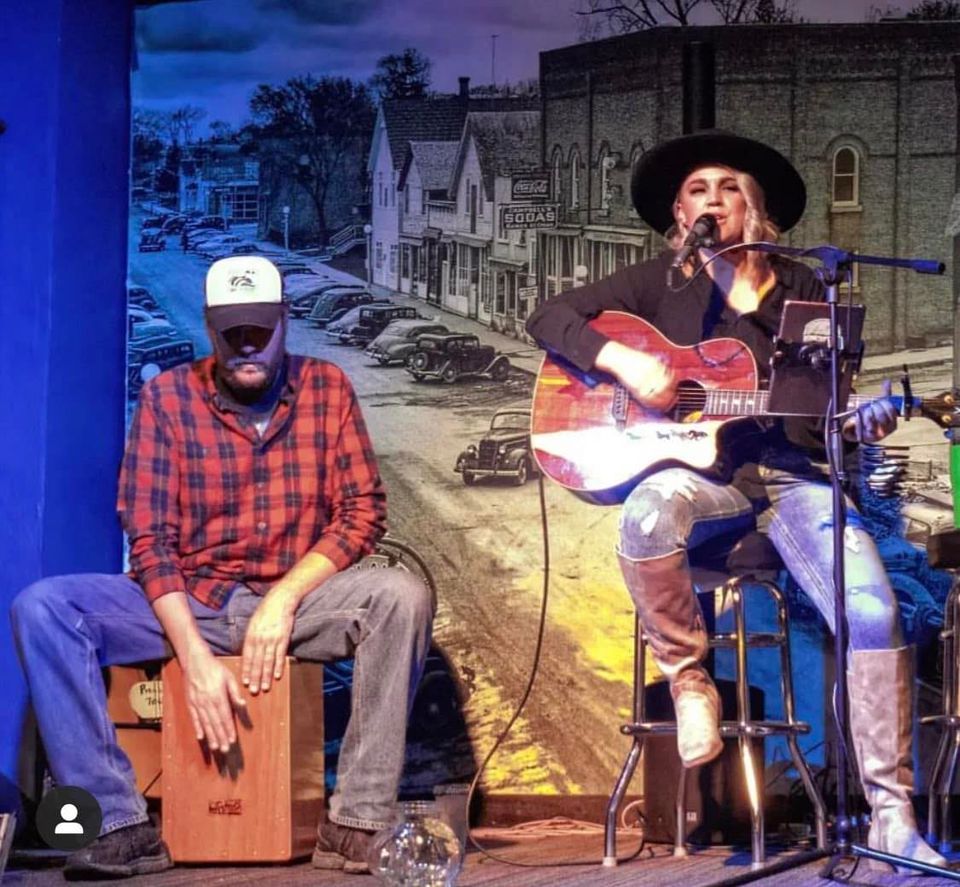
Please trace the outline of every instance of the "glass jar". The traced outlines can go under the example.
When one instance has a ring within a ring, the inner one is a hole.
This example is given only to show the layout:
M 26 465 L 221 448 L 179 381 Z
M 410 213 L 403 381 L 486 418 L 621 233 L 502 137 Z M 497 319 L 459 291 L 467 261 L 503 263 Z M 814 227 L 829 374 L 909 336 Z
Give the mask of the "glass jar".
M 374 836 L 368 858 L 371 873 L 383 883 L 395 887 L 454 887 L 460 870 L 462 858 L 460 845 L 455 833 L 439 816 L 435 803 L 419 801 L 402 803 L 395 822 Z

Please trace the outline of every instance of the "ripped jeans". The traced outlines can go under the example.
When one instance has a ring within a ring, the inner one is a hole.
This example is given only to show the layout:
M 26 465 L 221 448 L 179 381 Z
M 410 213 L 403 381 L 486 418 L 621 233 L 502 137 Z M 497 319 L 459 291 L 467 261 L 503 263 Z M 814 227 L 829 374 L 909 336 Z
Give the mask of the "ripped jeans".
M 691 559 L 696 560 L 696 547 L 718 536 L 758 528 L 766 532 L 791 574 L 833 630 L 834 624 L 832 509 L 832 490 L 829 482 L 802 452 L 794 450 L 778 450 L 764 455 L 761 464 L 744 465 L 727 484 L 683 468 L 669 468 L 645 478 L 624 502 L 620 522 L 620 556 L 635 560 L 658 558 L 680 549 L 688 551 Z M 876 547 L 849 499 L 845 543 L 846 607 L 850 650 L 898 648 L 904 644 L 897 600 Z M 644 589 L 625 572 L 628 588 L 636 602 Z

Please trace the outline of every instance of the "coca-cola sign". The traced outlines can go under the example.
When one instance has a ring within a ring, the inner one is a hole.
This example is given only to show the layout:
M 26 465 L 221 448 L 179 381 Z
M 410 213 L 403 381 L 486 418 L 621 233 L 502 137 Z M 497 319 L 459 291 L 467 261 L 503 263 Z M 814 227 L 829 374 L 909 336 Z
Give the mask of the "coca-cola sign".
M 549 201 L 551 197 L 550 176 L 546 173 L 515 173 L 511 180 L 511 202 L 532 201 Z

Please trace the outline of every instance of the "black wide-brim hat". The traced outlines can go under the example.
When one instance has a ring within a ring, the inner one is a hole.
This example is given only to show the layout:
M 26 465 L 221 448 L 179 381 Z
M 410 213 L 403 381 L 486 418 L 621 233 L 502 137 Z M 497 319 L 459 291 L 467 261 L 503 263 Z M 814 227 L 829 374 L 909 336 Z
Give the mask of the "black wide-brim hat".
M 725 131 L 712 129 L 685 135 L 656 146 L 644 155 L 634 167 L 631 183 L 632 200 L 639 215 L 655 230 L 663 235 L 674 223 L 673 206 L 683 180 L 697 167 L 716 164 L 751 174 L 764 191 L 767 214 L 783 232 L 792 228 L 802 216 L 806 202 L 806 190 L 803 180 L 790 162 L 776 150 L 760 142 Z

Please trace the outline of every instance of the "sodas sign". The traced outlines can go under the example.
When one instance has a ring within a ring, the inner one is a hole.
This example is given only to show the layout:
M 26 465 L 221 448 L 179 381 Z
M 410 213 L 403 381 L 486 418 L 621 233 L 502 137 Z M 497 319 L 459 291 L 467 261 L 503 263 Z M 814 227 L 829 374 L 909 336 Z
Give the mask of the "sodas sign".
M 501 226 L 502 230 L 535 229 L 547 229 L 556 227 L 558 219 L 558 204 L 509 204 L 501 207 Z

